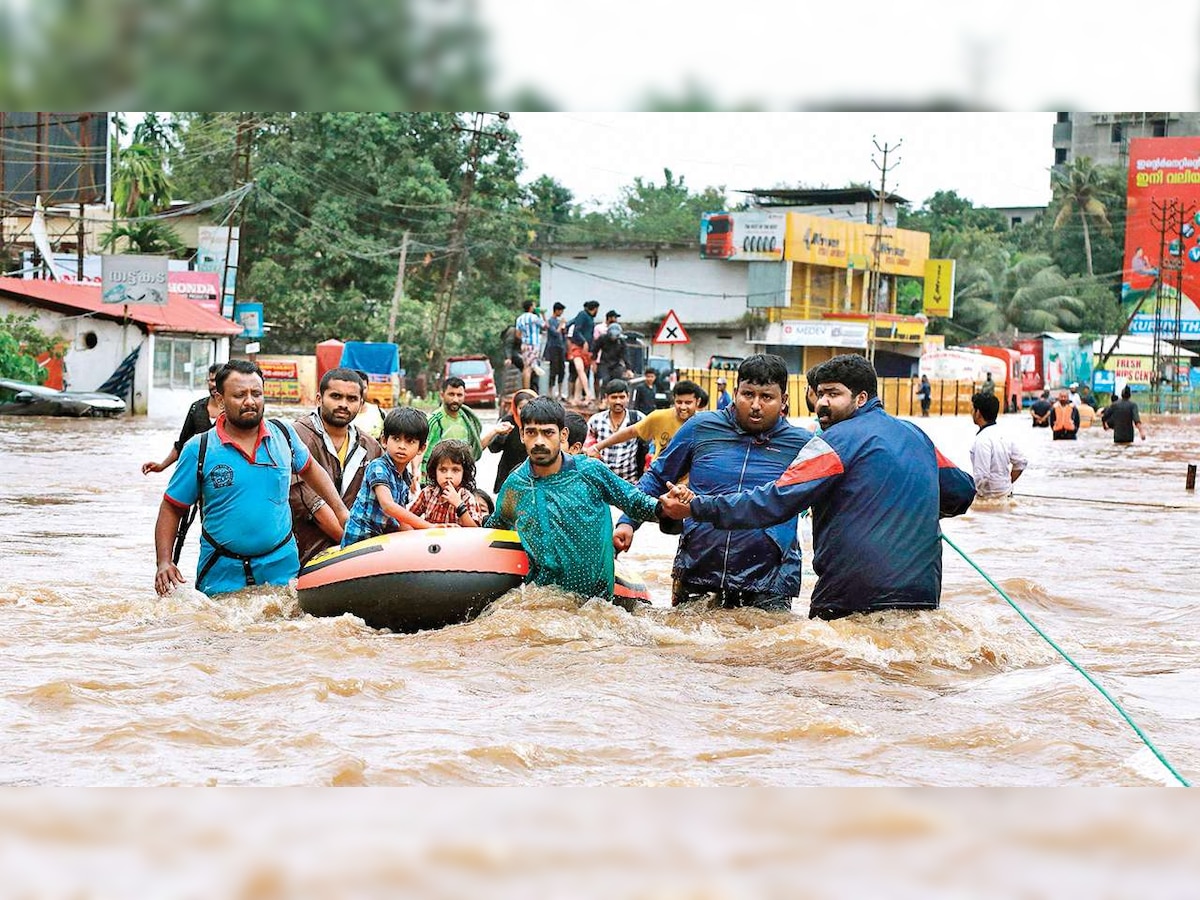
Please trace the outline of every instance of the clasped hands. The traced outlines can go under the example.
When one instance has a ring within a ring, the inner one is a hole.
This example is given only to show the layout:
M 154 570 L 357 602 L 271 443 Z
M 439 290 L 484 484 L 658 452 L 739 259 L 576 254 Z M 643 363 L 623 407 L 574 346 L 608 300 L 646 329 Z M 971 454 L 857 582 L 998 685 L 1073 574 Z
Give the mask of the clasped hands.
M 691 501 L 697 496 L 687 485 L 667 483 L 668 491 L 659 497 L 662 507 L 662 514 L 672 519 L 683 520 L 691 515 L 690 506 Z

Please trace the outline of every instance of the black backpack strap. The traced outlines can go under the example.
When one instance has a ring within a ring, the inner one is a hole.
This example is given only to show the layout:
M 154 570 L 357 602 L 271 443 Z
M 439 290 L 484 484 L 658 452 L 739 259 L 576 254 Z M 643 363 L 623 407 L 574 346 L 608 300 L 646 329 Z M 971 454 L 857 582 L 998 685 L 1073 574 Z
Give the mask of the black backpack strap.
M 203 484 L 203 467 L 211 429 L 202 433 L 197 463 L 197 501 L 187 511 L 181 519 L 178 526 L 172 553 L 172 559 L 177 565 L 180 559 L 187 534 L 197 515 L 202 505 Z

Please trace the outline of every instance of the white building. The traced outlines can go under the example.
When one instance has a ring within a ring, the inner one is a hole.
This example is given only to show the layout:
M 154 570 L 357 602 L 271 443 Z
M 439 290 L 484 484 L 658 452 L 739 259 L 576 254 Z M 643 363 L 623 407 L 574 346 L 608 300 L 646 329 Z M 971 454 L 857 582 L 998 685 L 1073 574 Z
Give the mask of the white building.
M 133 352 L 137 351 L 131 393 L 125 397 L 130 413 L 177 418 L 182 417 L 193 400 L 206 392 L 207 368 L 213 363 L 229 360 L 229 340 L 243 331 L 242 325 L 223 318 L 178 294 L 169 294 L 167 304 L 122 306 L 102 303 L 100 286 L 0 277 L 0 315 L 35 315 L 38 328 L 48 335 L 60 337 L 67 350 L 64 357 L 64 388 L 74 390 L 97 390 Z

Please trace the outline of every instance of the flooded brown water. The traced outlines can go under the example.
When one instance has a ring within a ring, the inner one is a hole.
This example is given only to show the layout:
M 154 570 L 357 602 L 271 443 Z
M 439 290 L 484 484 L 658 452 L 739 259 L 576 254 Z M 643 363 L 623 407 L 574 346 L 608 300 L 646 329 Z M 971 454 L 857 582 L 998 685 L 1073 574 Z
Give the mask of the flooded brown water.
M 632 615 L 603 603 L 575 604 L 549 590 L 514 592 L 475 622 L 414 636 L 377 633 L 351 618 L 317 619 L 302 613 L 289 589 L 261 589 L 211 600 L 194 591 L 195 538 L 181 563 L 190 584 L 164 600 L 153 593 L 153 523 L 167 475 L 141 476 L 142 461 L 161 458 L 177 431 L 177 422 L 0 418 L 0 666 L 0 784 L 53 786 L 353 785 L 526 786 L 930 786 L 1164 785 L 1176 782 L 1110 705 L 947 546 L 942 610 L 821 622 L 804 618 L 813 583 L 810 526 L 804 523 L 805 586 L 792 615 L 668 608 L 673 541 L 650 526 L 639 531 L 631 557 L 653 590 L 654 606 Z M 1022 442 L 1032 461 L 1013 502 L 978 507 L 943 528 L 1038 624 L 1111 692 L 1185 778 L 1200 777 L 1200 580 L 1196 571 L 1200 500 L 1184 491 L 1185 467 L 1200 460 L 1200 420 L 1153 422 L 1150 441 L 1119 449 L 1097 430 L 1075 443 L 1053 441 L 1009 415 L 1000 424 Z M 974 428 L 963 418 L 919 420 L 945 454 L 966 467 Z M 486 453 L 479 483 L 489 485 L 497 456 Z

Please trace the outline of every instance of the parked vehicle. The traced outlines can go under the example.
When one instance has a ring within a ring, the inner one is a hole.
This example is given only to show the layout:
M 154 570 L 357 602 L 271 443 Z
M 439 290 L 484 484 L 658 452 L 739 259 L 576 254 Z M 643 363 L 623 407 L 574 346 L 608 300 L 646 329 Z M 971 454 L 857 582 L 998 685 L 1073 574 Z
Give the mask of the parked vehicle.
M 457 377 L 464 379 L 466 393 L 466 401 L 467 406 L 495 407 L 497 403 L 497 391 L 494 371 L 490 358 L 482 354 L 447 357 L 442 378 Z
M 86 417 L 116 416 L 126 410 L 126 402 L 116 395 L 99 392 L 62 391 L 38 385 L 11 380 L 0 379 L 0 415 L 59 416 Z

